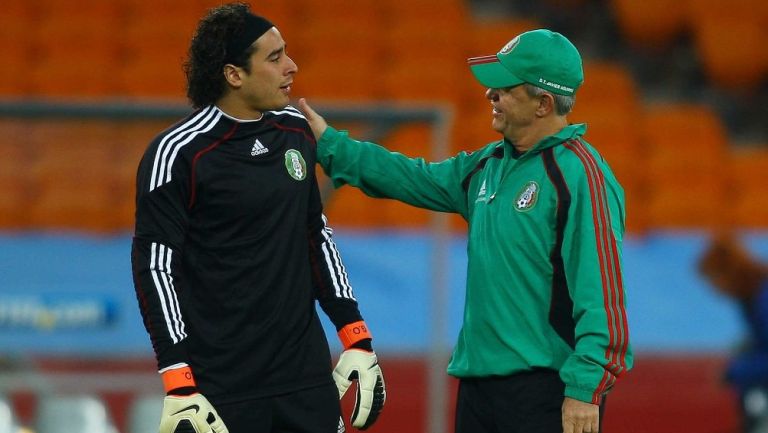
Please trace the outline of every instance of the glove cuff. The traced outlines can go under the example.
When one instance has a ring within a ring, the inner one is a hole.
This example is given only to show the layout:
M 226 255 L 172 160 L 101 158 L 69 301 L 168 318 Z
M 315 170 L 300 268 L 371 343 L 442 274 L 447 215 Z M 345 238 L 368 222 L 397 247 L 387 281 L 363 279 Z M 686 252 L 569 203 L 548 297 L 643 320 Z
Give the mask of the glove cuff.
M 180 394 L 185 395 L 190 394 L 189 389 L 196 390 L 196 383 L 190 367 L 186 365 L 184 365 L 177 368 L 173 368 L 161 371 L 161 375 L 165 392 L 169 394 L 178 390 L 187 391 Z
M 372 339 L 372 336 L 364 321 L 360 321 L 354 322 L 346 325 L 338 331 L 338 335 L 342 344 L 346 350 L 362 340 L 367 339 Z

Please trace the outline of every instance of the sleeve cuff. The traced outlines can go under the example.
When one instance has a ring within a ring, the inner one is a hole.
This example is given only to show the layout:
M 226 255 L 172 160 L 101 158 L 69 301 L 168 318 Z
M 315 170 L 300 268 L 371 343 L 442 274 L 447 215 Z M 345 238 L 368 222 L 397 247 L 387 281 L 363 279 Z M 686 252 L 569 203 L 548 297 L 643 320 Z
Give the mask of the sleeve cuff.
M 581 401 L 593 404 L 599 405 L 602 400 L 602 394 L 595 392 L 595 391 L 576 388 L 575 387 L 566 385 L 564 394 L 566 398 L 567 397 Z

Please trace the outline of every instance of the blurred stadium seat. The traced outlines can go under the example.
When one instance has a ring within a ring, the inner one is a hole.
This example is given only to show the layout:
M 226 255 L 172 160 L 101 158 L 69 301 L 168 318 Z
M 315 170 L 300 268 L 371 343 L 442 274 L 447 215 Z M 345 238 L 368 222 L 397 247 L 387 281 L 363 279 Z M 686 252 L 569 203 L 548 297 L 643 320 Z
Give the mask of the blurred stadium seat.
M 765 83 L 768 78 L 768 53 L 762 46 L 768 35 L 768 7 L 763 0 L 742 0 L 738 1 L 720 0 L 685 0 L 686 10 L 693 41 L 706 75 L 715 85 L 730 90 L 753 90 Z
M 20 427 L 12 405 L 8 399 L 3 396 L 0 396 L 0 433 L 20 433 Z
M 686 13 L 686 3 L 682 1 L 654 0 L 610 0 L 610 5 L 620 31 L 629 43 L 636 47 L 660 51 L 669 46 L 675 38 L 687 30 Z
M 34 94 L 39 96 L 60 97 L 102 97 L 115 94 L 116 89 L 113 85 L 114 66 L 119 56 L 119 48 L 113 29 L 121 27 L 119 3 L 88 0 L 75 3 L 62 0 L 45 0 L 36 4 L 34 22 L 24 32 L 24 36 L 31 39 L 35 49 L 35 58 L 27 70 Z
M 730 216 L 729 222 L 733 226 L 749 228 L 764 228 L 768 219 L 768 193 L 766 193 L 766 185 L 768 185 L 768 150 L 764 145 L 762 146 L 730 152 L 727 168 L 727 182 L 725 206 Z
M 99 121 L 82 122 L 62 120 L 57 122 L 51 121 L 37 122 L 32 129 L 29 138 L 34 150 L 34 162 L 28 169 L 34 177 L 36 194 L 29 206 L 29 221 L 33 226 L 53 230 L 60 228 L 106 232 L 116 230 L 113 204 L 115 200 L 116 182 L 112 168 L 115 160 L 115 150 L 113 146 L 114 128 L 109 122 Z M 63 137 L 73 137 L 73 142 Z
M 28 211 L 33 193 L 33 180 L 30 169 L 33 159 L 29 148 L 24 141 L 18 138 L 27 136 L 29 132 L 25 125 L 16 121 L 5 119 L 0 121 L 0 228 L 19 229 L 29 228 Z
M 642 176 L 645 194 L 642 198 L 648 224 L 653 227 L 668 228 L 719 228 L 726 220 L 726 210 L 723 204 L 725 197 L 725 174 L 721 167 L 727 155 L 727 142 L 723 125 L 715 113 L 708 106 L 688 104 L 661 104 L 645 108 L 641 123 L 641 137 L 645 155 Z
M 164 396 L 160 395 L 138 395 L 133 400 L 128 411 L 126 433 L 147 433 L 157 431 L 160 421 L 164 400 Z
M 473 18 L 470 22 L 470 42 L 468 45 L 467 57 L 475 57 L 494 54 L 498 52 L 501 48 L 515 36 L 526 31 L 537 29 L 546 27 L 543 23 L 533 18 L 515 17 L 501 17 L 499 18 Z
M 87 395 L 80 395 L 76 396 L 48 396 L 41 399 L 38 404 L 35 416 L 35 427 L 36 433 L 118 433 L 112 421 L 105 405 L 98 397 Z
M 183 99 L 185 94 L 185 76 L 181 66 L 186 57 L 188 45 L 196 24 L 196 18 L 186 15 L 176 15 L 164 16 L 161 20 L 152 15 L 152 10 L 139 9 L 127 23 L 121 35 L 122 56 L 113 72 L 118 94 L 133 97 L 175 99 Z
M 17 97 L 28 96 L 31 92 L 31 84 L 27 74 L 21 72 L 33 68 L 34 47 L 33 38 L 29 37 L 29 30 L 33 24 L 33 14 L 31 2 L 15 0 L 3 4 L 3 11 L 0 15 L 0 51 L 3 55 L 3 60 L 0 64 L 0 95 Z
M 484 89 L 475 82 L 464 63 L 467 57 L 494 53 L 517 33 L 550 25 L 544 17 L 532 15 L 472 15 L 470 1 L 414 0 L 406 2 L 296 0 L 253 5 L 254 10 L 272 19 L 281 29 L 299 69 L 294 94 L 325 101 L 373 102 L 387 100 L 453 105 L 456 120 L 451 137 L 452 153 L 476 148 L 498 137 L 491 129 Z M 184 101 L 184 76 L 181 67 L 192 32 L 203 11 L 220 3 L 214 0 L 172 0 L 160 3 L 132 0 L 113 2 L 89 0 L 75 4 L 64 0 L 44 0 L 37 3 L 9 0 L 0 16 L 0 47 L 5 57 L 0 69 L 0 95 L 7 97 L 103 98 L 124 97 Z M 587 137 L 608 161 L 626 190 L 630 230 L 645 228 L 644 207 L 631 208 L 658 191 L 659 183 L 678 181 L 681 170 L 690 170 L 690 176 L 708 176 L 717 155 L 728 154 L 724 127 L 712 112 L 703 121 L 720 123 L 719 132 L 683 138 L 666 123 L 655 133 L 642 126 L 656 121 L 639 119 L 644 103 L 638 91 L 639 84 L 623 64 L 591 58 L 585 55 L 585 82 L 578 94 L 576 108 L 569 121 L 588 123 Z M 100 157 L 90 150 L 82 150 L 83 166 L 75 176 L 64 177 L 64 165 L 75 165 L 70 150 L 47 150 L 46 145 L 20 151 L 12 145 L 0 151 L 8 155 L 0 165 L 0 226 L 23 228 L 30 224 L 71 225 L 99 231 L 132 225 L 135 165 L 149 138 L 147 134 L 124 149 L 113 146 Z M 768 28 L 768 1 L 686 0 L 674 3 L 663 0 L 610 0 L 602 4 L 624 39 L 616 43 L 661 51 L 682 36 L 690 36 L 706 76 L 717 86 L 738 91 L 763 86 L 768 69 L 768 53 L 759 46 Z M 672 115 L 683 129 L 701 129 L 697 111 Z M 547 8 L 563 11 L 586 7 L 584 0 L 546 0 Z M 692 162 L 681 161 L 690 151 L 675 151 L 682 141 L 697 141 L 698 158 Z M 68 146 L 84 147 L 85 133 L 57 135 L 59 142 L 78 135 Z M 741 222 L 760 204 L 739 201 Z M 400 209 L 392 212 L 407 225 L 425 218 L 408 219 Z M 678 145 L 651 146 L 664 137 Z M 367 222 L 394 218 L 366 214 Z M 119 134 L 129 143 L 133 125 Z M 717 153 L 705 151 L 713 141 L 719 142 Z M 664 224 L 658 215 L 646 223 Z M 156 133 L 162 129 L 158 124 L 145 129 Z M 25 135 L 19 127 L 7 135 Z M 398 138 L 387 142 L 398 148 Z M 430 157 L 418 148 L 415 154 Z

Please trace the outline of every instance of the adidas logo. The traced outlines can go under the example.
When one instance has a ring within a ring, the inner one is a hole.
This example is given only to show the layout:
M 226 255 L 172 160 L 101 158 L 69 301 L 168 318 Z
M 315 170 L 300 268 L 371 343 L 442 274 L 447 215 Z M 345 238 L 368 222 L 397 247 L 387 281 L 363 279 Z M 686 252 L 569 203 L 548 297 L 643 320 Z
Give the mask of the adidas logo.
M 482 202 L 486 201 L 486 181 L 484 180 L 478 193 L 478 195 L 475 202 Z
M 251 150 L 251 156 L 255 156 L 264 154 L 270 151 L 269 150 L 269 149 L 264 146 L 257 138 Z

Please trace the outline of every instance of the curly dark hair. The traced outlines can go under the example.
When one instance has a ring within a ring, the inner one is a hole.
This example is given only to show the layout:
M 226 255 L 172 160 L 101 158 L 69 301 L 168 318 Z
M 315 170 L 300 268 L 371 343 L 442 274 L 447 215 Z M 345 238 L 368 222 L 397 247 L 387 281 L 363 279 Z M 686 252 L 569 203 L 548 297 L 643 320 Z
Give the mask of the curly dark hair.
M 223 96 L 226 88 L 226 81 L 222 72 L 225 65 L 229 63 L 243 68 L 250 73 L 248 60 L 256 47 L 251 46 L 233 60 L 227 62 L 226 41 L 242 31 L 246 17 L 250 12 L 248 4 L 239 2 L 221 5 L 210 10 L 200 21 L 191 42 L 188 52 L 188 58 L 183 67 L 187 81 L 187 96 L 195 109 L 213 104 Z

